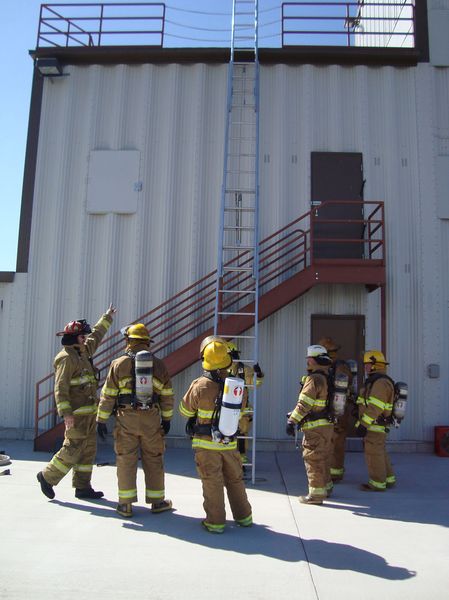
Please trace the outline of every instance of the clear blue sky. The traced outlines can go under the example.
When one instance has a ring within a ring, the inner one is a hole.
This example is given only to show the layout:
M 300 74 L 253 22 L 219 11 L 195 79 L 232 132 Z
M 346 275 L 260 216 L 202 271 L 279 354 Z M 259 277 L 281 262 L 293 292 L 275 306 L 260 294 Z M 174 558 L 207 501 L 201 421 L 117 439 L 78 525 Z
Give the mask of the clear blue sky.
M 0 61 L 2 77 L 2 90 L 0 96 L 0 249 L 0 271 L 15 271 L 23 175 L 33 64 L 27 51 L 35 49 L 41 0 L 2 0 L 2 27 Z M 166 46 L 229 46 L 232 0 L 166 0 Z M 280 14 L 281 0 L 259 0 L 260 20 L 260 46 L 279 46 Z M 78 0 L 79 4 L 89 3 L 93 0 Z M 68 4 L 72 2 L 62 1 L 58 4 Z

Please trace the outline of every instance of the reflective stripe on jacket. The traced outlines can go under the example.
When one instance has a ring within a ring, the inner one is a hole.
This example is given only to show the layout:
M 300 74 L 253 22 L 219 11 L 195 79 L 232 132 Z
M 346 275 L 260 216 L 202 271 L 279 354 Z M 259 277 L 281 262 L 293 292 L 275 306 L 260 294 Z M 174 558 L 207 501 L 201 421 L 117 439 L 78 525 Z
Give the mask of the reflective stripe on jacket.
M 318 427 L 331 426 L 330 421 L 322 415 L 318 413 L 325 413 L 328 403 L 327 398 L 328 390 L 327 379 L 325 375 L 312 371 L 305 378 L 304 382 L 300 381 L 302 385 L 296 406 L 292 412 L 290 418 L 299 423 L 302 431 L 313 429 Z M 327 373 L 328 369 L 324 367 L 320 366 L 315 369 Z
M 85 345 L 81 346 L 77 345 L 65 346 L 56 356 L 54 362 L 55 378 L 54 393 L 57 410 L 60 417 L 76 414 L 80 415 L 93 413 L 87 407 L 96 406 L 98 385 L 96 377 L 96 371 L 90 360 L 107 331 L 113 319 L 108 315 L 104 314 L 96 324 L 86 339 Z
M 198 425 L 210 425 L 215 411 L 215 403 L 220 391 L 220 387 L 218 383 L 203 375 L 192 382 L 187 392 L 179 404 L 179 411 L 182 416 L 186 418 L 196 417 Z M 230 443 L 226 444 L 213 441 L 211 435 L 205 435 L 195 434 L 192 440 L 192 448 L 198 448 L 215 451 L 222 451 L 235 450 L 237 447 L 237 441 L 235 437 Z M 242 405 L 242 410 L 244 410 L 245 404 L 245 398 Z
M 369 377 L 365 380 L 365 385 L 361 390 L 357 402 L 359 409 L 359 423 L 366 427 L 368 431 L 386 433 L 388 427 L 382 420 L 388 420 L 392 412 L 394 396 L 394 387 L 389 378 L 385 377 L 377 378 L 371 383 Z

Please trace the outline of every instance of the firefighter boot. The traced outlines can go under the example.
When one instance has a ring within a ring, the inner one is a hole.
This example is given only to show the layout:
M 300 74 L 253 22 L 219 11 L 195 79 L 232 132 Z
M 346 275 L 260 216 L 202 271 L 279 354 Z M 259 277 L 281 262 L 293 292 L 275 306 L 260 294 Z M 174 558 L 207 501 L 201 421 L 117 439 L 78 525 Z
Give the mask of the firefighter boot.
M 170 510 L 172 509 L 172 501 L 167 499 L 154 503 L 151 504 L 151 509 L 150 509 L 152 513 L 158 513 Z
M 321 505 L 323 502 L 324 497 L 314 496 L 313 496 L 309 494 L 305 496 L 299 496 L 299 502 L 305 504 L 310 504 Z
M 75 494 L 76 498 L 83 499 L 98 499 L 103 497 L 104 493 L 101 491 L 96 491 L 91 487 L 87 487 L 89 488 L 76 488 L 75 490 Z
M 116 508 L 116 512 L 122 516 L 126 518 L 128 518 L 132 516 L 132 505 L 131 503 L 125 504 L 127 503 L 121 504 L 119 503 Z
M 363 491 L 378 492 L 383 492 L 386 490 L 383 488 L 378 488 L 373 486 L 368 483 L 364 483 L 360 485 L 360 489 Z
M 53 486 L 46 481 L 44 477 L 42 472 L 39 472 L 36 477 L 40 484 L 41 490 L 44 495 L 50 499 L 52 499 L 55 497 L 55 493 L 53 489 Z
M 207 521 L 202 521 L 201 524 L 204 529 L 210 533 L 216 534 L 220 534 L 224 533 L 225 527 L 225 525 L 215 525 L 205 522 Z

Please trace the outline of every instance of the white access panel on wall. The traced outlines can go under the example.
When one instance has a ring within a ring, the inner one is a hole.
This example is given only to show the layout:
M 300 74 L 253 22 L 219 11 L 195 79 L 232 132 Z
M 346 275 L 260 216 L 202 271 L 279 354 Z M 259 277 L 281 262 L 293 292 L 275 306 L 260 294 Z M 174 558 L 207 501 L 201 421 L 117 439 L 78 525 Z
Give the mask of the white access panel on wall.
M 87 194 L 87 212 L 93 214 L 117 213 L 128 214 L 135 213 L 137 209 L 137 203 L 138 193 L 142 187 L 139 176 L 140 151 L 91 151 L 89 158 Z

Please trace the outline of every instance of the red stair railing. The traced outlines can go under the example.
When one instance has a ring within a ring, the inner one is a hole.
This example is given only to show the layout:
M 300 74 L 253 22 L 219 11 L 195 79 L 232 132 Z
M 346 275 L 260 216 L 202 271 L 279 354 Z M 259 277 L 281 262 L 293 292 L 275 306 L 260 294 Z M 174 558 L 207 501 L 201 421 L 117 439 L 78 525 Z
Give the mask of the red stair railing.
M 350 240 L 346 238 L 318 238 L 313 235 L 313 242 L 329 242 L 338 247 L 339 243 L 363 244 L 365 261 L 375 260 L 384 262 L 384 215 L 383 202 L 346 202 L 354 204 L 364 204 L 365 218 L 358 220 L 316 218 L 314 208 L 261 241 L 259 253 L 259 277 L 261 297 L 270 290 L 299 272 L 313 265 L 312 246 L 313 224 L 326 223 L 363 224 L 365 233 L 362 238 Z M 215 307 L 216 274 L 214 270 L 161 304 L 133 321 L 145 323 L 155 341 L 152 345 L 152 350 L 163 358 L 212 327 Z M 35 394 L 35 438 L 42 432 L 43 426 L 49 429 L 55 426 L 58 420 L 53 399 L 53 372 L 36 383 Z M 100 370 L 102 382 L 111 360 L 123 351 L 123 336 L 118 331 L 105 339 L 95 357 L 95 364 Z M 249 289 L 251 274 L 246 271 L 237 273 L 225 273 L 227 289 L 238 288 L 242 290 L 247 279 Z M 238 309 L 250 301 L 240 292 L 235 294 L 229 294 L 226 300 L 226 309 Z M 239 258 L 241 266 L 251 266 L 252 262 L 248 251 L 242 251 Z M 319 206 L 330 204 L 347 204 L 340 201 L 323 203 Z

